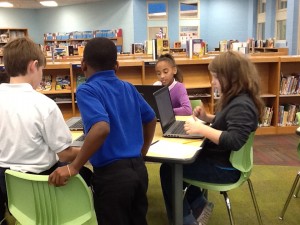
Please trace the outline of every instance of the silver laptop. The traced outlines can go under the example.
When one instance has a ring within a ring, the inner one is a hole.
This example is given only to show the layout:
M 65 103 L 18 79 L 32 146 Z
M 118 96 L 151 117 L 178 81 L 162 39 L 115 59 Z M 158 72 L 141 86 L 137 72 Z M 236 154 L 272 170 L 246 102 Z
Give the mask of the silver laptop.
M 73 117 L 68 120 L 66 122 L 68 126 L 71 131 L 73 130 L 75 131 L 79 130 L 83 130 L 83 125 L 81 117 Z
M 76 147 L 81 147 L 83 145 L 85 137 L 85 134 L 83 134 L 74 140 L 73 141 L 71 145 L 71 146 Z
M 167 86 L 157 91 L 153 94 L 156 102 L 160 120 L 160 122 L 163 134 L 164 137 L 177 138 L 203 138 L 203 136 L 194 134 L 192 135 L 186 134 L 185 130 L 184 129 L 184 125 L 185 121 L 182 121 L 176 120 L 172 105 L 168 87 Z

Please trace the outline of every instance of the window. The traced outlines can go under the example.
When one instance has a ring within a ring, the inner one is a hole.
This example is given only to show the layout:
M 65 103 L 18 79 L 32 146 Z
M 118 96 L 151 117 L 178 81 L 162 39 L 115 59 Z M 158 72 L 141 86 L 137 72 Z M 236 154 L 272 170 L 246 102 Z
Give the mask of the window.
M 258 23 L 257 30 L 257 40 L 264 40 L 265 38 L 265 23 Z
M 276 25 L 277 31 L 276 39 L 279 40 L 286 40 L 286 20 L 278 20 L 277 23 L 277 27 Z
M 282 9 L 286 9 L 287 7 L 287 0 L 277 0 L 277 8 L 278 10 Z
M 287 0 L 277 0 L 276 21 L 275 19 L 275 29 L 276 39 L 279 40 L 286 40 L 286 29 L 287 11 Z
M 263 13 L 265 13 L 266 7 L 266 0 L 258 0 L 258 14 Z
M 147 12 L 148 20 L 166 20 L 167 18 L 167 3 L 165 2 L 161 2 L 157 1 L 155 2 L 147 2 Z
M 192 0 L 184 0 L 179 2 L 179 18 L 182 19 L 195 19 L 199 18 L 199 8 L 198 1 Z

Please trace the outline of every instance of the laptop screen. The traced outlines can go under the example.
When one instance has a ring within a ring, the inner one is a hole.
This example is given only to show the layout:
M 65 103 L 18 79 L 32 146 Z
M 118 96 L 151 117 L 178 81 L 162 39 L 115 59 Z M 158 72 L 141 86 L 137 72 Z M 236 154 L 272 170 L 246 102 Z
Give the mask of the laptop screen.
M 168 87 L 167 86 L 155 92 L 154 95 L 156 102 L 160 118 L 160 122 L 162 127 L 163 132 L 165 132 L 169 127 L 171 125 L 176 121 L 175 116 L 172 105 Z
M 135 86 L 138 91 L 143 97 L 145 100 L 152 108 L 155 112 L 157 118 L 159 119 L 159 116 L 156 104 L 153 93 L 162 88 L 163 88 L 163 86 L 151 85 L 135 85 Z

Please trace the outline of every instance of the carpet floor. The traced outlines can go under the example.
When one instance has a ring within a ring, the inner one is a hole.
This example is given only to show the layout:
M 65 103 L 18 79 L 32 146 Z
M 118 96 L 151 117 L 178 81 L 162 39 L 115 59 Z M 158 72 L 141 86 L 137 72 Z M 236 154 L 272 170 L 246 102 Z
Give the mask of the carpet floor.
M 292 198 L 288 208 L 282 221 L 278 219 L 280 213 L 282 209 L 299 168 L 292 166 L 255 165 L 251 175 L 251 179 L 261 214 L 264 225 L 300 225 L 300 198 L 296 199 Z M 149 225 L 168 225 L 161 189 L 159 178 L 159 163 L 147 163 L 149 174 L 149 185 L 148 196 L 149 202 L 148 221 Z M 258 223 L 247 183 L 245 183 L 239 188 L 228 192 L 233 212 L 233 216 L 237 225 L 253 225 Z M 209 192 L 208 197 L 214 204 L 214 210 L 209 222 L 208 225 L 230 225 L 230 223 L 223 196 L 218 192 Z

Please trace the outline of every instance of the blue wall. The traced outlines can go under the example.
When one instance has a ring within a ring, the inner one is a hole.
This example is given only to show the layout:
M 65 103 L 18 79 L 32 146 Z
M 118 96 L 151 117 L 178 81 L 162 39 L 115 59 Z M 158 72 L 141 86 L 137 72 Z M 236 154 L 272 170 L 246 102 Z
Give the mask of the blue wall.
M 146 13 L 147 9 L 146 0 L 104 0 L 99 2 L 54 8 L 40 9 L 14 9 L 0 8 L 0 28 L 6 27 L 13 28 L 29 28 L 29 34 L 35 42 L 43 44 L 43 34 L 50 32 L 65 32 L 104 29 L 123 28 L 123 37 L 124 51 L 130 51 L 132 42 L 144 42 L 147 37 L 147 18 Z M 245 41 L 251 37 L 255 37 L 256 31 L 256 16 L 257 0 L 200 0 L 200 37 L 207 41 L 209 50 L 211 50 L 218 46 L 219 40 L 230 39 L 236 39 L 240 41 Z M 288 47 L 290 48 L 290 54 L 296 54 L 297 51 L 298 15 L 299 0 L 288 0 L 288 7 L 287 34 Z M 171 45 L 179 39 L 179 35 L 178 0 L 168 0 L 168 21 L 156 21 L 155 24 L 164 26 L 168 22 L 168 33 Z M 266 38 L 274 37 L 275 29 L 275 18 L 274 13 L 275 5 L 274 0 L 267 0 L 266 13 Z

